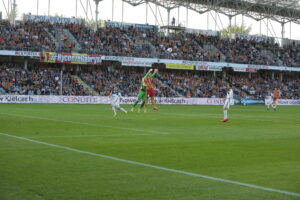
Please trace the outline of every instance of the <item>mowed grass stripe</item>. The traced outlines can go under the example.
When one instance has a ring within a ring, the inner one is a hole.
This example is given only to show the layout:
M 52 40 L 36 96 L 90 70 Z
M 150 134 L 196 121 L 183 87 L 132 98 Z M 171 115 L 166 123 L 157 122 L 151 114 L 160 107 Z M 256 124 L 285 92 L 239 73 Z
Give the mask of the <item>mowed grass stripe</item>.
M 61 122 L 66 123 L 83 125 L 88 126 L 100 127 L 117 129 L 122 130 L 127 130 L 131 131 L 144 132 L 154 134 L 164 134 L 162 135 L 171 134 L 168 132 L 154 131 L 150 130 L 138 129 L 122 127 L 115 126 L 111 126 L 99 124 L 94 124 L 90 123 L 80 122 L 65 120 L 61 120 L 49 118 L 42 117 L 29 115 L 10 114 L 8 114 L 10 113 L 0 113 L 0 114 L 5 115 L 19 117 L 35 119 L 51 121 L 57 122 Z
M 77 149 L 65 146 L 54 144 L 44 142 L 27 138 L 23 137 L 21 137 L 9 134 L 0 132 L 0 135 L 6 136 L 8 137 L 17 139 L 30 142 L 49 146 L 74 152 L 104 158 L 130 164 L 153 168 L 165 171 L 170 172 L 196 177 L 202 178 L 214 181 L 228 183 L 243 186 L 250 188 L 266 191 L 279 193 L 292 196 L 299 197 L 300 197 L 300 194 L 298 193 L 281 190 L 272 188 L 264 187 L 256 185 L 241 182 L 225 179 L 219 178 L 188 172 L 185 171 L 168 168 L 163 167 L 135 161 L 127 160 L 115 157 L 97 153 L 94 153 Z
M 110 134 L 106 135 L 108 134 L 91 135 L 70 135 L 54 136 L 25 136 L 25 138 L 77 138 L 94 137 L 110 137 L 127 136 L 145 136 L 154 135 L 152 134 L 137 134 L 139 133 L 135 134 L 134 133 L 132 134 Z

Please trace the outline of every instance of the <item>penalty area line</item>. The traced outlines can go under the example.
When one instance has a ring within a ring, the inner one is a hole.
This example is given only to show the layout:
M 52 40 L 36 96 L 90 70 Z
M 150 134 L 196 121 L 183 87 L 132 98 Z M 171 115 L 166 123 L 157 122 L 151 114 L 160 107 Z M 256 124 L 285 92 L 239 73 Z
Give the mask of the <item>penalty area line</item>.
M 21 137 L 0 132 L 0 135 L 6 136 L 8 137 L 17 139 L 30 142 L 49 146 L 74 152 L 108 159 L 117 161 L 134 165 L 142 166 L 150 168 L 152 168 L 164 171 L 171 172 L 179 174 L 202 178 L 214 181 L 228 183 L 236 185 L 242 186 L 259 190 L 273 192 L 287 195 L 292 196 L 300 197 L 300 193 L 291 192 L 277 189 L 260 186 L 236 181 L 225 179 L 213 177 L 205 175 L 188 172 L 164 167 L 153 165 L 145 163 L 134 161 L 124 159 L 115 157 L 102 154 L 89 152 L 65 146 L 54 144 L 44 142 L 27 138 L 23 137 Z

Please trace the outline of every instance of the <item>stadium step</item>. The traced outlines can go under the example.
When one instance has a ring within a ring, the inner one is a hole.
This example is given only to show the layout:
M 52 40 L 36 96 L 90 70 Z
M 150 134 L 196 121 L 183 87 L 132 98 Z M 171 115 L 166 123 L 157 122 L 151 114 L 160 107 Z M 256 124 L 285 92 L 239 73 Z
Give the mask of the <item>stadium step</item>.
M 55 45 L 57 49 L 60 45 L 59 41 L 57 40 L 49 30 L 48 28 L 44 27 L 44 30 L 47 32 L 51 39 L 55 44 Z
M 277 60 L 277 64 L 279 65 L 283 65 L 283 61 L 278 58 L 279 57 L 275 55 L 272 51 L 268 50 L 263 50 L 261 51 L 262 55 L 263 55 L 269 59 L 270 60 Z
M 71 75 L 72 79 L 77 81 L 78 84 L 82 86 L 83 86 L 83 88 L 89 91 L 90 95 L 96 96 L 100 96 L 98 92 L 97 92 L 91 87 L 84 82 L 81 78 L 76 75 Z
M 217 52 L 219 52 L 221 57 L 220 56 L 220 61 L 223 62 L 225 62 L 226 58 L 226 56 L 216 47 L 212 44 L 207 44 L 203 46 L 204 50 L 207 51 L 211 51 L 214 56 L 216 53 Z
M 163 82 L 160 78 L 157 78 L 156 81 L 161 87 L 166 87 L 167 88 L 173 93 L 175 97 L 181 97 L 184 95 L 180 94 L 177 90 L 175 90 L 168 85 Z
M 77 40 L 71 33 L 68 29 L 63 29 L 64 32 L 72 43 L 75 44 L 75 51 L 78 52 L 82 50 L 82 47 L 81 46 Z

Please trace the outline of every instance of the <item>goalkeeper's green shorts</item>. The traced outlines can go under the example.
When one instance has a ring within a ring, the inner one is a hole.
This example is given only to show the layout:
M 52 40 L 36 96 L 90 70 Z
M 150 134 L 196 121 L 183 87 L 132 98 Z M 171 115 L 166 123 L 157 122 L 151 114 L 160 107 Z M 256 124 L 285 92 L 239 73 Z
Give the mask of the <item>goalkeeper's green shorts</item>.
M 139 91 L 138 96 L 138 100 L 142 100 L 141 99 L 145 100 L 146 98 L 146 92 L 144 91 Z

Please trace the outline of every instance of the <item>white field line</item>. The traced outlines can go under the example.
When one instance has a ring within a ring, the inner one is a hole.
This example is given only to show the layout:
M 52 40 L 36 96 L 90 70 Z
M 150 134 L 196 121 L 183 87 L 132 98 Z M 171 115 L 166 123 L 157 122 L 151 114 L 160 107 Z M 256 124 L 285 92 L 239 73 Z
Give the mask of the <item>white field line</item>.
M 96 124 L 80 122 L 65 120 L 61 120 L 49 118 L 40 117 L 36 116 L 26 115 L 13 114 L 5 113 L 0 113 L 0 114 L 14 116 L 18 117 L 29 118 L 43 120 L 59 122 L 69 123 L 74 124 L 78 124 L 88 126 L 100 127 L 109 128 L 124 130 L 128 130 L 132 131 L 143 132 L 155 134 L 160 134 L 162 135 L 169 134 L 171 133 L 165 132 L 156 131 L 148 130 L 139 129 L 129 128 L 121 127 L 105 125 L 100 124 Z
M 228 183 L 236 185 L 242 186 L 259 190 L 272 192 L 293 196 L 300 197 L 300 193 L 291 192 L 277 189 L 260 186 L 236 181 L 225 179 L 213 177 L 189 172 L 163 167 L 158 166 L 145 163 L 128 160 L 102 154 L 94 153 L 77 149 L 60 145 L 48 143 L 36 140 L 34 140 L 23 137 L 16 136 L 0 132 L 0 136 L 1 135 L 21 140 L 30 142 L 49 146 L 74 152 L 104 158 L 117 161 L 134 165 L 142 166 L 150 168 L 152 168 L 174 173 L 186 175 L 194 177 L 197 177 L 215 181 L 220 182 Z
M 25 136 L 25 138 L 77 138 L 94 137 L 108 137 L 125 136 L 141 136 L 154 135 L 152 134 L 136 134 L 132 133 L 134 134 L 107 134 L 103 135 L 105 134 L 100 135 L 102 134 L 94 135 L 75 135 L 71 136 L 73 135 L 66 136 L 62 135 L 63 136 Z

